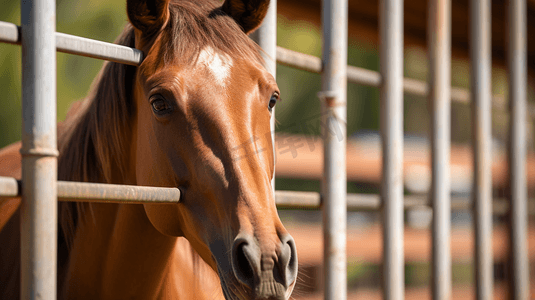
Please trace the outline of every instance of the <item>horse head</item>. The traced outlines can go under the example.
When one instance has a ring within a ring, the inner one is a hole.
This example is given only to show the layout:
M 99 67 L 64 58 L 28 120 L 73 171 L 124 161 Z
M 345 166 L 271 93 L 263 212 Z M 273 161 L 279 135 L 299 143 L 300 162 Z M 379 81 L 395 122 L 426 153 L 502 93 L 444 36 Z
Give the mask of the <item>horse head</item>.
M 269 0 L 226 0 L 223 5 L 210 1 L 128 0 L 127 9 L 129 19 L 135 29 L 135 45 L 146 54 L 144 61 L 136 70 L 132 94 L 135 102 L 135 124 L 132 129 L 134 138 L 131 154 L 131 164 L 136 166 L 135 180 L 139 185 L 178 187 L 183 193 L 179 204 L 144 204 L 145 212 L 155 228 L 165 235 L 186 237 L 198 253 L 219 275 L 226 299 L 288 299 L 293 289 L 297 274 L 297 260 L 295 243 L 282 224 L 277 213 L 271 181 L 274 174 L 274 156 L 270 125 L 271 110 L 279 98 L 279 91 L 274 79 L 264 68 L 256 46 L 246 35 L 259 26 L 268 8 Z

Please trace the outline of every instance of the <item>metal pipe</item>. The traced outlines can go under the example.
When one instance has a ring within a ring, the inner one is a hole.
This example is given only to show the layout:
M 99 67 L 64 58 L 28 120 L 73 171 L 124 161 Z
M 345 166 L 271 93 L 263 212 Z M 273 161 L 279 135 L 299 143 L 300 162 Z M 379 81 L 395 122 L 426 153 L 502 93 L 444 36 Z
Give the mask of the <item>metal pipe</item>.
M 404 263 L 403 230 L 404 226 L 403 217 L 403 101 L 403 1 L 389 0 L 381 0 L 379 4 L 380 42 L 380 69 L 382 80 L 382 84 L 380 88 L 380 100 L 381 134 L 383 154 L 383 158 L 381 196 L 383 200 L 383 277 L 384 281 L 383 286 L 384 299 L 394 299 L 399 300 L 404 299 Z
M 267 13 L 261 25 L 251 36 L 263 50 L 261 54 L 264 60 L 264 66 L 269 71 L 275 80 L 276 78 L 276 68 L 277 62 L 276 58 L 277 54 L 277 1 L 270 1 Z M 275 112 L 276 108 L 273 107 L 270 122 L 270 129 L 273 148 L 275 144 Z M 275 172 L 274 171 L 271 181 L 273 194 L 275 191 Z M 275 150 L 273 155 L 276 155 Z
M 134 204 L 153 203 L 179 203 L 181 194 L 178 188 L 153 187 L 95 183 L 62 181 L 57 181 L 57 191 L 58 201 L 89 202 Z M 22 182 L 10 177 L 4 177 L 0 176 L 0 197 L 20 197 L 22 194 L 21 186 L 23 186 Z
M 276 54 L 277 62 L 283 65 L 314 73 L 321 73 L 322 69 L 322 64 L 321 59 L 315 56 L 298 52 L 281 47 L 277 45 Z
M 511 261 L 510 284 L 512 299 L 529 299 L 529 266 L 527 238 L 527 213 L 526 156 L 527 149 L 526 136 L 526 118 L 527 96 L 526 92 L 527 76 L 527 8 L 525 0 L 510 0 L 508 4 L 508 51 L 507 55 L 508 63 L 509 94 L 510 112 L 509 126 L 510 142 L 509 148 L 510 184 L 510 197 L 511 207 L 509 215 L 510 233 L 510 249 Z
M 320 208 L 320 197 L 319 193 L 313 192 L 283 191 L 276 191 L 276 203 L 278 208 L 295 209 L 316 209 Z M 347 194 L 347 209 L 350 211 L 375 211 L 382 209 L 382 204 L 380 195 L 374 194 Z M 420 207 L 431 207 L 432 203 L 430 203 L 427 195 L 406 195 L 404 203 L 404 210 L 409 210 Z M 451 210 L 456 211 L 461 211 L 473 209 L 473 203 L 470 197 L 459 196 L 455 196 L 451 198 Z M 509 204 L 507 199 L 503 198 L 497 198 L 493 200 L 493 215 L 505 215 L 509 210 Z M 530 215 L 535 215 L 535 203 L 530 203 L 527 210 Z
M 433 213 L 432 232 L 432 294 L 434 300 L 446 300 L 451 299 L 451 229 L 450 168 L 451 126 L 450 122 L 451 112 L 451 95 L 450 91 L 451 83 L 451 0 L 434 0 L 429 2 L 428 11 L 428 42 L 429 70 L 429 90 L 428 99 L 432 117 L 431 126 L 432 130 L 431 135 L 432 176 L 431 197 Z
M 277 46 L 277 62 L 283 65 L 314 73 L 321 73 L 322 66 L 321 59 L 312 55 L 304 54 Z M 381 74 L 375 71 L 347 65 L 347 81 L 356 84 L 374 87 L 379 87 L 382 83 Z M 418 96 L 426 97 L 428 94 L 428 85 L 425 81 L 409 78 L 403 78 L 403 89 L 405 93 Z M 470 91 L 466 89 L 457 87 L 451 87 L 451 100 L 459 103 L 470 104 Z M 501 95 L 493 95 L 492 107 L 496 110 L 502 111 L 506 109 L 502 103 L 504 103 L 504 97 Z M 529 104 L 529 115 L 535 117 L 535 106 Z
M 128 203 L 132 204 L 153 203 L 179 203 L 181 194 L 179 188 L 167 188 L 157 187 L 135 186 L 108 184 L 90 183 L 74 182 L 58 181 L 58 201 L 90 202 L 113 203 Z
M 62 33 L 56 33 L 56 40 L 57 50 L 61 52 L 99 59 L 111 61 L 119 63 L 137 66 L 140 65 L 143 60 L 143 52 L 137 49 L 128 47 L 81 37 L 69 35 Z
M 137 66 L 143 61 L 143 54 L 140 50 L 128 47 L 70 35 L 62 33 L 57 33 L 56 37 L 57 45 L 57 51 L 67 53 L 132 65 Z M 314 56 L 297 52 L 277 46 L 276 49 L 276 61 L 283 65 L 314 73 L 321 73 L 322 67 L 321 59 Z M 353 66 L 347 66 L 347 80 L 352 83 L 375 87 L 379 87 L 381 83 L 381 77 L 379 72 Z M 14 24 L 0 21 L 0 42 L 3 42 L 20 45 L 20 28 Z M 427 83 L 423 81 L 409 78 L 404 78 L 403 86 L 406 93 L 423 97 L 427 96 Z M 468 104 L 470 101 L 470 92 L 466 89 L 455 87 L 451 87 L 451 101 Z M 502 95 L 493 95 L 493 109 L 500 110 L 504 110 Z M 529 115 L 535 117 L 535 106 L 529 105 Z M 87 45 L 88 48 L 83 47 L 80 45 Z M 253 38 L 257 33 L 256 32 L 252 34 Z
M 472 112 L 473 144 L 474 170 L 474 187 L 472 191 L 474 199 L 475 241 L 475 271 L 476 297 L 480 300 L 492 298 L 493 288 L 492 228 L 492 165 L 491 104 L 491 4 L 489 0 L 471 0 L 470 7 L 471 38 L 470 53 L 470 60 Z
M 20 196 L 21 193 L 18 182 L 15 178 L 9 177 L 4 177 L 0 176 L 0 198 L 4 197 L 8 197 L 7 198 Z
M 22 47 L 22 145 L 21 149 L 22 161 L 22 179 L 24 183 L 21 205 L 21 299 L 56 299 L 57 215 L 57 192 L 56 187 L 57 167 L 56 116 L 56 83 L 55 12 L 56 4 L 54 0 L 35 0 L 31 1 L 21 1 Z
M 346 135 L 347 113 L 346 105 L 347 83 L 347 27 L 348 5 L 347 0 L 323 0 L 322 5 L 322 26 L 323 48 L 322 91 L 319 95 L 322 107 L 322 136 L 324 143 L 324 167 L 321 185 L 323 218 L 324 258 L 324 278 L 325 286 L 324 295 L 326 300 L 345 300 L 347 295 L 346 250 L 347 212 L 346 195 L 347 185 L 346 162 Z
M 58 201 L 92 202 L 141 204 L 146 203 L 180 203 L 180 190 L 176 188 L 168 188 L 122 185 L 57 181 Z M 316 192 L 284 191 L 279 190 L 275 192 L 276 203 L 278 208 L 303 209 L 317 209 L 321 208 L 320 194 Z M 382 209 L 381 197 L 376 194 L 347 194 L 347 209 L 353 211 L 373 211 Z M 0 198 L 9 198 L 20 197 L 22 193 L 21 187 L 22 183 L 14 178 L 0 176 Z M 423 194 L 405 195 L 404 204 L 404 209 L 407 210 L 418 207 L 428 207 L 432 205 L 427 196 Z M 451 198 L 451 209 L 456 211 L 472 209 L 472 202 L 470 197 L 461 197 L 457 196 Z M 493 215 L 505 215 L 509 210 L 509 201 L 501 197 L 493 200 Z M 535 215 L 535 202 L 527 208 L 529 215 Z
M 15 44 L 20 45 L 21 41 L 20 32 L 20 27 L 12 23 L 11 23 L 0 21 L 0 42 Z
M 319 193 L 315 192 L 288 191 L 276 190 L 275 195 L 275 200 L 278 208 L 297 209 L 316 209 L 320 208 L 321 204 L 321 198 Z
M 141 64 L 143 60 L 143 52 L 137 49 L 91 39 L 56 32 L 55 34 L 57 51 L 72 54 L 99 59 L 107 60 L 119 63 L 127 64 L 136 66 Z M 21 37 L 20 28 L 14 24 L 0 21 L 0 41 L 8 43 L 20 45 L 21 43 Z
M 254 32 L 250 36 L 263 50 L 261 54 L 265 62 L 264 66 L 274 77 L 276 76 L 277 50 L 277 5 L 276 1 L 270 1 L 269 7 L 266 15 L 263 21 L 261 26 Z

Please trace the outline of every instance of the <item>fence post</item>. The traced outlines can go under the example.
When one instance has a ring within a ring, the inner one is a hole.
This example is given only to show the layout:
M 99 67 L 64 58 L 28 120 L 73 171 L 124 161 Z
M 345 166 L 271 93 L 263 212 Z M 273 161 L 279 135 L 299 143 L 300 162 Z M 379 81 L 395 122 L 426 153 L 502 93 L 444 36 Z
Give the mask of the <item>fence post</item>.
M 432 280 L 433 299 L 439 300 L 451 299 L 451 221 L 450 159 L 451 121 L 450 123 L 451 110 L 451 0 L 434 0 L 429 2 L 428 19 L 428 44 L 429 66 L 429 88 L 428 99 L 432 117 L 431 127 L 432 181 L 431 197 L 433 210 L 432 239 Z
M 380 47 L 380 69 L 382 80 L 380 88 L 381 130 L 383 161 L 381 195 L 383 203 L 383 274 L 384 282 L 383 287 L 384 299 L 389 300 L 393 299 L 398 300 L 404 299 L 404 254 L 403 237 L 404 233 L 403 204 L 403 128 L 403 1 L 389 0 L 381 0 L 379 5 Z
M 277 44 L 277 0 L 271 0 L 269 6 L 268 11 L 260 27 L 253 33 L 249 36 L 264 50 L 261 54 L 265 62 L 264 66 L 272 75 L 276 80 L 276 68 L 277 60 L 276 62 Z M 272 114 L 270 122 L 270 126 L 272 141 L 274 148 L 274 154 L 276 157 L 275 144 L 275 112 L 276 106 L 272 110 Z M 275 172 L 272 179 L 272 184 L 273 196 L 275 192 Z
M 56 187 L 57 173 L 56 114 L 56 71 L 55 14 L 56 4 L 54 0 L 35 0 L 31 1 L 21 1 L 22 47 L 22 108 L 23 112 L 22 139 L 22 171 L 23 193 L 21 208 L 21 299 L 56 299 L 57 221 L 57 191 Z
M 509 132 L 510 137 L 509 154 L 511 202 L 511 209 L 509 213 L 511 269 L 510 275 L 511 293 L 512 299 L 524 300 L 529 298 L 529 263 L 527 247 L 527 218 L 528 214 L 527 203 L 526 164 L 526 153 L 527 149 L 526 138 L 526 132 L 527 96 L 526 92 L 527 76 L 527 24 L 526 20 L 527 8 L 525 0 L 510 0 L 508 4 L 508 49 L 507 56 L 508 62 L 509 96 L 510 111 Z
M 346 251 L 346 224 L 347 206 L 346 201 L 347 187 L 346 164 L 346 125 L 347 116 L 346 105 L 347 83 L 347 0 L 324 0 L 322 11 L 323 50 L 322 91 L 319 95 L 322 106 L 322 135 L 324 143 L 324 166 L 322 182 L 323 227 L 324 239 L 324 264 L 325 300 L 345 300 L 347 296 Z
M 471 95 L 472 113 L 474 172 L 474 179 L 472 192 L 474 201 L 475 239 L 475 270 L 476 296 L 478 300 L 491 299 L 493 292 L 493 267 L 492 244 L 492 174 L 491 165 L 492 161 L 491 106 L 491 74 L 492 70 L 491 61 L 491 3 L 487 0 L 472 0 L 470 6 L 471 39 L 470 52 Z

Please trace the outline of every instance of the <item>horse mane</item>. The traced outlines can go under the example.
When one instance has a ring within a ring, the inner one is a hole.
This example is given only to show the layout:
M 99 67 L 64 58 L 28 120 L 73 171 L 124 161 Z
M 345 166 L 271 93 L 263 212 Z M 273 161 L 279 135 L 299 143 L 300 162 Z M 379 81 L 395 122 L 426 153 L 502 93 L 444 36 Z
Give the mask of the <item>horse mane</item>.
M 133 84 L 137 67 L 113 62 L 106 62 L 93 83 L 88 97 L 75 107 L 65 122 L 64 129 L 58 137 L 58 146 L 60 153 L 58 164 L 58 180 L 109 183 L 126 183 L 129 144 L 135 107 L 132 97 Z M 164 58 L 157 62 L 159 66 L 151 66 L 155 70 L 168 64 L 191 65 L 195 63 L 200 52 L 206 46 L 235 58 L 252 60 L 263 63 L 258 45 L 248 38 L 234 20 L 220 9 L 221 3 L 216 0 L 203 1 L 193 0 L 174 0 L 169 4 L 170 15 L 169 20 L 160 34 L 159 57 Z M 75 203 L 61 202 L 58 207 L 58 216 L 60 229 L 58 236 L 58 250 L 68 252 L 73 240 L 80 217 L 91 208 L 91 203 Z M 135 48 L 135 33 L 132 25 L 128 24 L 114 43 Z
M 58 147 L 60 151 L 58 166 L 58 178 L 62 180 L 111 183 L 126 174 L 123 154 L 130 131 L 129 126 L 134 106 L 131 99 L 132 82 L 135 74 L 136 67 L 113 62 L 106 62 L 100 73 L 94 82 L 90 94 L 76 109 L 72 116 L 65 121 L 65 131 L 60 134 Z M 134 47 L 134 30 L 129 24 L 116 41 L 117 44 Z
M 132 85 L 136 67 L 112 62 L 106 62 L 99 75 L 95 80 L 89 96 L 82 102 L 65 122 L 64 131 L 58 136 L 58 146 L 60 153 L 58 161 L 58 180 L 109 183 L 119 183 L 126 174 L 125 151 L 129 147 L 126 143 L 130 134 L 130 125 L 133 107 L 131 98 Z M 87 204 L 77 203 L 59 203 L 58 210 L 58 216 L 63 235 L 59 235 L 58 241 L 63 241 L 70 245 L 74 237 L 78 216 Z M 131 25 L 127 25 L 125 29 L 115 42 L 118 44 L 134 48 L 134 31 Z

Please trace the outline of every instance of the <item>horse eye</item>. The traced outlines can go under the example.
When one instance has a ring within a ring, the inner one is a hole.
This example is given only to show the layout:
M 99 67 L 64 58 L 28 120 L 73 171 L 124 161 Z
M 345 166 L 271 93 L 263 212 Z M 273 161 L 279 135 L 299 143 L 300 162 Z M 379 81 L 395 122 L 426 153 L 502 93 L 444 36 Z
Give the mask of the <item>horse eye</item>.
M 160 95 L 157 95 L 152 97 L 151 101 L 151 105 L 153 110 L 156 114 L 163 114 L 168 113 L 171 109 L 171 108 L 167 101 Z
M 278 97 L 278 93 L 276 93 L 272 95 L 270 100 L 268 106 L 269 111 L 272 112 L 273 107 L 275 106 L 279 96 Z

